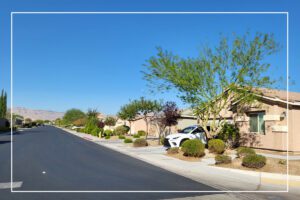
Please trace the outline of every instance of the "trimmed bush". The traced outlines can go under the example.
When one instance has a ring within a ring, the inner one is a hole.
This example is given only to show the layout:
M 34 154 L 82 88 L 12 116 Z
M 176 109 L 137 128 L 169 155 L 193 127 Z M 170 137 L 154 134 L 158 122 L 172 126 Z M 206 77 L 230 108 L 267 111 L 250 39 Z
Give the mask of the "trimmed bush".
M 113 135 L 113 131 L 112 131 L 108 129 L 106 130 L 104 130 L 103 135 L 105 136 L 109 136 L 107 135 L 112 136 Z
M 125 139 L 125 136 L 123 135 L 119 135 L 118 138 L 121 139 Z
M 239 145 L 240 136 L 239 129 L 236 125 L 232 124 L 225 123 L 222 129 L 218 135 L 217 134 L 217 138 L 223 140 L 225 143 L 227 147 L 232 148 L 238 147 Z
M 146 140 L 147 139 L 142 138 L 138 138 L 140 139 L 136 139 L 133 143 L 133 146 L 136 147 L 143 147 L 148 146 L 148 144 Z
M 117 127 L 116 127 L 114 131 L 116 135 L 123 135 L 127 134 L 130 129 L 128 126 L 122 125 Z
M 194 140 L 189 140 L 185 141 L 182 145 L 182 149 L 181 149 L 184 153 L 185 156 L 197 157 L 201 157 L 205 155 L 204 151 L 205 147 L 205 146 L 201 141 L 197 139 L 192 139 Z
M 136 133 L 140 136 L 145 136 L 146 134 L 147 133 L 143 130 L 140 130 Z
M 251 155 L 256 154 L 254 150 L 248 147 L 239 147 L 237 150 L 237 157 L 241 158 L 242 157 L 246 156 L 247 155 Z
M 112 136 L 109 135 L 105 136 L 105 139 L 110 139 L 110 137 Z
M 164 145 L 164 141 L 165 137 L 162 136 L 160 139 L 160 144 L 163 145 Z
M 135 135 L 134 133 L 133 138 L 140 138 L 140 135 L 136 134 Z
M 209 151 L 213 153 L 222 154 L 225 150 L 225 145 L 224 141 L 223 141 L 219 139 L 212 139 L 208 141 L 208 147 Z
M 215 164 L 227 164 L 232 162 L 232 160 L 230 156 L 224 155 L 216 155 L 215 158 Z
M 132 139 L 128 138 L 125 138 L 124 141 L 124 143 L 132 143 Z
M 169 148 L 167 151 L 167 154 L 175 154 L 179 153 L 179 148 L 177 147 L 171 147 L 173 148 Z
M 249 154 L 245 156 L 242 161 L 242 165 L 249 168 L 254 168 L 258 169 L 264 167 L 266 163 L 266 157 L 265 157 L 261 155 L 253 154 Z

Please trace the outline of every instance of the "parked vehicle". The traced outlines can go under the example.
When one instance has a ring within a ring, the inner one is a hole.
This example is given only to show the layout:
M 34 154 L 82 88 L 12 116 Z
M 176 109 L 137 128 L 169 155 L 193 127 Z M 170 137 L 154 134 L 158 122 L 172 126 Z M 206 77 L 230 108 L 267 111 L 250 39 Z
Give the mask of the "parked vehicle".
M 164 147 L 168 149 L 168 148 L 175 147 L 179 147 L 187 140 L 193 139 L 197 139 L 201 140 L 203 144 L 207 144 L 207 137 L 202 127 L 197 125 L 193 125 L 185 128 L 178 133 L 172 134 L 167 136 L 164 140 Z M 208 129 L 209 131 L 209 127 L 207 127 Z

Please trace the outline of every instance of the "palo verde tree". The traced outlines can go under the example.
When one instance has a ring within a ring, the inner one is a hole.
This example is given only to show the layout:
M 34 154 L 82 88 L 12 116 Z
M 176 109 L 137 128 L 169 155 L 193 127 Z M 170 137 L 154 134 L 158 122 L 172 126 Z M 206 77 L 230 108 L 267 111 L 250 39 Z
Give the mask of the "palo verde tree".
M 105 125 L 109 126 L 109 127 L 117 125 L 116 124 L 116 119 L 114 117 L 110 116 L 109 116 L 105 118 L 104 123 Z
M 240 106 L 249 104 L 257 99 L 256 92 L 260 92 L 255 88 L 269 88 L 274 82 L 267 73 L 270 65 L 265 59 L 279 50 L 279 46 L 276 42 L 272 34 L 267 34 L 257 33 L 253 36 L 248 33 L 241 37 L 237 36 L 230 40 L 223 36 L 216 47 L 207 47 L 202 49 L 199 57 L 193 58 L 184 58 L 159 48 L 156 56 L 150 57 L 145 66 L 144 77 L 153 87 L 161 91 L 166 90 L 177 89 L 179 97 L 186 103 L 190 104 L 200 124 L 204 129 L 208 137 L 218 134 L 221 130 L 222 126 L 226 121 L 220 113 L 229 106 L 231 102 L 239 101 Z M 210 130 L 206 129 L 209 124 Z
M 131 128 L 131 124 L 133 120 L 135 120 L 138 113 L 138 108 L 136 104 L 136 102 L 131 102 L 127 104 L 122 106 L 120 109 L 120 110 L 117 115 L 120 119 L 125 120 L 127 120 L 129 123 L 130 130 L 130 134 L 132 134 Z
M 0 118 L 6 118 L 7 108 L 7 93 L 3 90 L 1 91 L 0 102 Z

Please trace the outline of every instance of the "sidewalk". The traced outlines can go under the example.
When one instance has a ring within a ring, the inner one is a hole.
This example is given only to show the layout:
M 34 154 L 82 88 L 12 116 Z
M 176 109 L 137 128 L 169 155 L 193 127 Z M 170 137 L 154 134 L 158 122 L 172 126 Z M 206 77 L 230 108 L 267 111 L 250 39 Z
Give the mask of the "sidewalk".
M 164 155 L 165 151 L 161 146 L 152 147 L 151 146 L 145 147 L 135 148 L 128 144 L 123 143 L 122 140 L 108 140 L 102 139 L 86 134 L 64 129 L 66 131 L 72 134 L 94 142 L 98 144 L 149 163 L 175 173 L 216 188 L 220 190 L 233 191 L 286 191 L 287 176 L 286 175 L 270 173 L 249 171 L 217 167 L 207 165 L 212 163 L 212 159 L 202 159 L 202 162 L 192 162 L 184 161 Z M 300 176 L 289 176 L 289 182 L 290 190 L 299 194 L 300 184 Z

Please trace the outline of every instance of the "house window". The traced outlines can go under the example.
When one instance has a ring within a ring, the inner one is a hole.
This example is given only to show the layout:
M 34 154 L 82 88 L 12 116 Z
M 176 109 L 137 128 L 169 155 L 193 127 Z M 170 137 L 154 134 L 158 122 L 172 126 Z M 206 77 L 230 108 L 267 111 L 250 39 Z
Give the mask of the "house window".
M 265 133 L 265 123 L 263 118 L 265 114 L 264 112 L 260 112 L 256 113 L 253 113 L 249 114 L 250 118 L 250 132 L 258 133 L 263 134 Z

